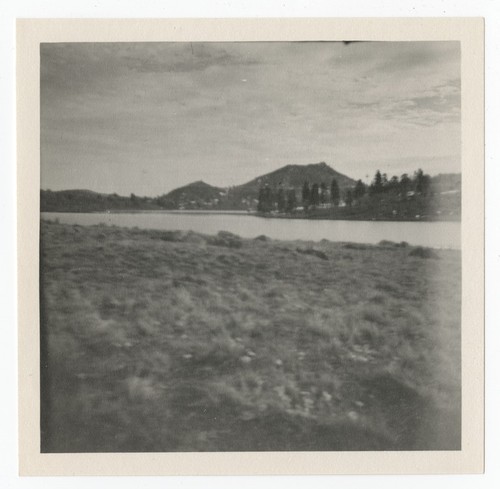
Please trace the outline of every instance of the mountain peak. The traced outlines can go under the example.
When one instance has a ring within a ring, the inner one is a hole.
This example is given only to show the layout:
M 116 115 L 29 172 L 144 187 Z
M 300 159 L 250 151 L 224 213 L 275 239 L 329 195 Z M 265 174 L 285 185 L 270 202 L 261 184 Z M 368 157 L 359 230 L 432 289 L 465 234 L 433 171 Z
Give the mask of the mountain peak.
M 179 188 L 184 189 L 194 188 L 199 189 L 215 189 L 219 190 L 219 188 L 211 185 L 207 183 L 202 180 L 196 180 L 198 181 L 191 182 Z
M 335 170 L 325 162 L 322 161 L 322 162 L 306 164 L 307 165 L 295 165 L 301 168 L 305 168 L 316 169 L 320 171 L 326 170 L 327 171 Z
M 273 186 L 282 184 L 289 187 L 301 188 L 304 182 L 307 181 L 311 184 L 314 183 L 330 185 L 332 180 L 336 178 L 339 187 L 344 188 L 350 187 L 356 184 L 354 180 L 338 172 L 324 162 L 299 165 L 286 165 L 270 173 L 261 176 L 243 185 L 238 188 L 251 189 L 258 188 L 263 185 Z

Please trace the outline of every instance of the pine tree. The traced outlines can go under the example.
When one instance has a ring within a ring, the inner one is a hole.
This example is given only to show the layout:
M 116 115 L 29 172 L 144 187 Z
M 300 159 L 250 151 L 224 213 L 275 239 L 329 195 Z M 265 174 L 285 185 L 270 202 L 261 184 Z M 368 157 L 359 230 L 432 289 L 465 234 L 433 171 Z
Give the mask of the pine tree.
M 377 170 L 373 181 L 371 185 L 370 186 L 370 193 L 374 194 L 378 194 L 382 192 L 383 192 L 383 179 L 381 174 L 379 170 Z
M 274 202 L 272 190 L 269 186 L 265 185 L 267 186 L 264 189 L 264 210 L 265 212 L 269 212 L 273 209 L 274 205 Z
M 399 187 L 399 180 L 397 176 L 393 176 L 390 180 L 388 186 L 390 191 L 397 191 L 397 190 Z
M 353 199 L 353 195 L 352 190 L 349 189 L 348 191 L 347 189 L 345 201 L 347 206 L 350 207 L 352 206 Z
M 265 205 L 264 202 L 264 188 L 262 187 L 259 188 L 258 197 L 258 201 L 257 210 L 260 212 L 264 212 Z
M 425 175 L 422 170 L 423 169 L 420 169 L 415 172 L 415 191 L 420 194 L 426 195 L 428 192 L 430 185 L 430 179 L 429 175 Z
M 281 213 L 285 211 L 286 203 L 284 190 L 280 185 L 280 187 L 277 192 L 277 203 L 278 209 Z
M 327 201 L 327 187 L 325 183 L 323 181 L 320 185 L 320 202 L 321 204 L 325 204 Z
M 317 183 L 314 183 L 311 190 L 311 202 L 312 206 L 316 206 L 319 205 L 319 187 Z
M 287 194 L 287 198 L 286 207 L 287 212 L 291 212 L 295 209 L 296 205 L 296 197 L 295 188 L 294 190 L 293 188 L 288 190 Z
M 309 184 L 306 180 L 303 185 L 302 192 L 302 202 L 304 207 L 306 207 L 309 205 L 310 201 L 310 191 Z
M 258 203 L 257 210 L 260 212 L 270 212 L 274 206 L 273 197 L 271 189 L 268 185 L 263 186 L 265 187 L 260 187 L 258 197 Z
M 365 184 L 360 180 L 359 179 L 356 183 L 354 190 L 353 196 L 355 200 L 357 200 L 364 196 L 366 191 Z
M 333 204 L 336 206 L 339 204 L 340 196 L 340 192 L 337 181 L 336 179 L 333 179 L 331 183 L 330 197 Z
M 401 176 L 399 184 L 399 190 L 403 197 L 405 197 L 407 192 L 410 190 L 411 186 L 411 181 L 407 174 L 406 173 Z

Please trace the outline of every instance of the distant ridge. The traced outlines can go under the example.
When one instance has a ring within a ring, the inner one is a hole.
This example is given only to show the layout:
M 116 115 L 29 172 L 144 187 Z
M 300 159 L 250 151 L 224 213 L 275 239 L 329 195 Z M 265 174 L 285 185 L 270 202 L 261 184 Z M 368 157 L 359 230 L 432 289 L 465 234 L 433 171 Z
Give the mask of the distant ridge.
M 84 189 L 70 189 L 66 190 L 54 191 L 61 195 L 67 194 L 70 195 L 76 195 L 80 194 L 91 195 L 106 195 L 108 194 L 103 194 L 92 190 Z

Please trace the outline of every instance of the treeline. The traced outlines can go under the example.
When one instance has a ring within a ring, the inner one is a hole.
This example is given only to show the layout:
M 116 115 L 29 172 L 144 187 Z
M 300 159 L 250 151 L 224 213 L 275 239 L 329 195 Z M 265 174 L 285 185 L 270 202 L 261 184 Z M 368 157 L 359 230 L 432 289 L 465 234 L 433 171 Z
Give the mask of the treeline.
M 42 190 L 40 197 L 41 211 L 48 212 L 94 212 L 112 210 L 153 210 L 162 208 L 158 204 L 157 199 L 146 197 L 139 197 L 132 193 L 129 197 L 121 196 L 115 193 L 111 194 L 103 194 L 86 190 L 76 190 L 60 191 Z
M 306 180 L 302 187 L 299 200 L 297 197 L 297 188 L 289 188 L 285 189 L 281 184 L 274 189 L 267 185 L 264 186 L 259 189 L 257 210 L 260 212 L 269 212 L 273 211 L 284 212 L 292 212 L 298 208 L 307 210 L 311 207 L 316 207 L 330 203 L 334 205 L 339 205 L 341 195 L 339 186 L 336 179 L 332 179 L 329 189 L 325 182 L 311 184 Z
M 413 178 L 409 177 L 406 173 L 399 178 L 395 176 L 388 180 L 387 174 L 377 171 L 375 175 L 372 183 L 369 187 L 370 195 L 373 195 L 387 193 L 396 193 L 402 196 L 408 196 L 408 192 L 413 192 L 418 194 L 427 195 L 431 195 L 431 177 L 419 169 L 414 174 Z
M 329 186 L 324 182 L 314 183 L 304 182 L 301 191 L 301 198 L 299 203 L 296 188 L 285 188 L 281 185 L 274 189 L 267 185 L 260 188 L 258 198 L 258 211 L 263 212 L 277 211 L 284 212 L 291 212 L 300 205 L 305 210 L 323 205 L 331 204 L 333 206 L 345 205 L 350 206 L 354 205 L 367 194 L 371 196 L 381 194 L 395 193 L 406 198 L 410 192 L 426 195 L 430 194 L 430 186 L 431 178 L 420 169 L 414 173 L 413 179 L 404 173 L 400 178 L 396 175 L 388 180 L 387 174 L 377 171 L 372 182 L 369 186 L 358 180 L 353 188 L 345 188 L 342 194 L 336 179 L 332 179 Z
M 204 190 L 197 187 L 180 193 L 173 192 L 155 197 L 141 197 L 132 193 L 128 196 L 121 196 L 115 193 L 111 194 L 103 194 L 86 190 L 67 190 L 61 191 L 41 190 L 40 198 L 41 212 L 87 212 L 155 210 L 202 209 L 208 210 L 213 209 L 223 210 L 236 208 L 240 204 L 240 208 L 245 209 L 249 208 L 249 203 L 242 204 L 232 197 L 229 190 L 221 197 L 217 191 L 217 200 L 212 196 L 206 196 Z
M 443 214 L 453 219 L 460 218 L 460 196 L 459 191 L 443 197 L 439 190 L 433 188 L 431 177 L 419 169 L 411 176 L 405 174 L 388 178 L 387 174 L 377 171 L 374 176 L 372 182 L 368 185 L 359 180 L 351 187 L 340 189 L 335 177 L 328 185 L 324 182 L 304 182 L 301 189 L 284 187 L 280 184 L 276 189 L 266 186 L 259 188 L 258 203 L 258 211 L 264 213 L 281 214 L 304 214 L 308 217 L 363 219 L 415 219 L 436 218 Z

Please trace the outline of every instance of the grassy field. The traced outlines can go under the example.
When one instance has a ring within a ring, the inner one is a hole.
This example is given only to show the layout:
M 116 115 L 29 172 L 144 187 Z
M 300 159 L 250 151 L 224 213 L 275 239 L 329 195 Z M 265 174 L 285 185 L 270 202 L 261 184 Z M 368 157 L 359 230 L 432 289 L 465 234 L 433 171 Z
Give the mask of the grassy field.
M 387 242 L 375 246 L 323 241 L 319 243 L 275 241 L 264 238 L 247 241 L 227 233 L 211 236 L 182 232 L 150 231 L 102 226 L 85 227 L 41 222 L 41 292 L 42 452 L 306 450 L 385 450 L 460 449 L 460 323 L 461 295 L 460 252 L 429 250 Z

